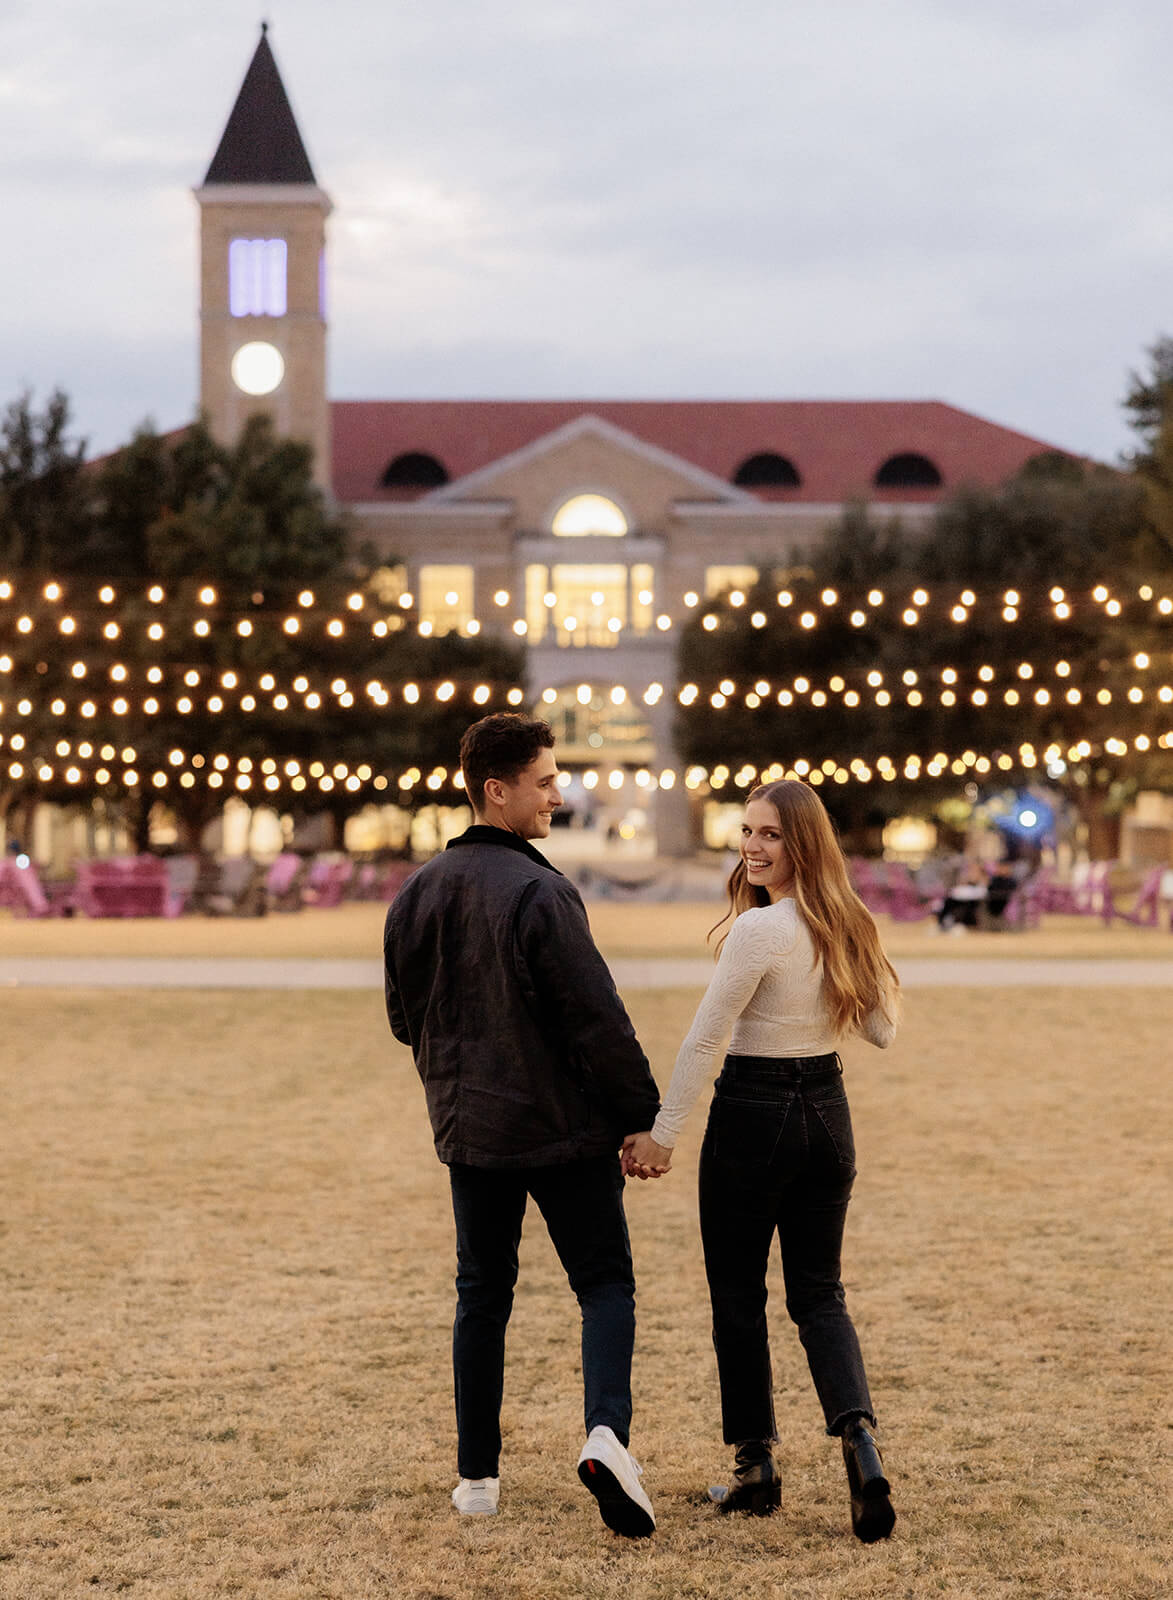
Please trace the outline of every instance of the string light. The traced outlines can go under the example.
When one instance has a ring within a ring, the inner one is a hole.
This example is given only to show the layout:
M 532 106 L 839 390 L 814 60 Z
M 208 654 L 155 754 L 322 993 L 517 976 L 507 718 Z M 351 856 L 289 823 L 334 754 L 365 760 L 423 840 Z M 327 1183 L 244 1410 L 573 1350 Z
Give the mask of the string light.
M 298 595 L 298 604 L 308 626 L 312 616 L 326 637 L 339 640 L 345 632 L 340 616 L 328 614 L 332 609 L 356 612 L 366 606 L 365 596 L 355 593 L 338 597 L 336 604 L 320 607 L 315 592 L 306 588 Z M 701 602 L 696 590 L 688 590 L 681 598 L 682 613 L 678 619 L 665 610 L 633 632 L 669 631 Z M 807 631 L 820 625 L 818 614 L 800 608 L 794 612 L 795 592 L 790 588 L 778 590 L 776 620 L 789 611 L 792 621 Z M 1074 619 L 1077 609 L 1068 590 L 1057 584 L 1039 590 L 1038 606 L 1045 595 L 1057 621 Z M 403 624 L 402 612 L 415 606 L 415 597 L 407 591 L 396 598 L 399 616 L 378 616 L 369 624 L 372 637 L 383 638 Z M 918 627 L 925 621 L 931 596 L 925 588 L 913 589 L 901 612 L 906 627 Z M 945 615 L 962 625 L 979 599 L 975 591 L 966 587 L 954 599 L 939 597 Z M 730 615 L 740 612 L 749 598 L 745 590 L 733 590 L 704 614 L 709 632 L 721 625 L 721 606 L 727 606 Z M 1101 608 L 1100 619 L 1123 617 L 1124 605 L 1103 585 L 1097 585 L 1090 597 Z M 249 638 L 256 630 L 252 617 L 234 617 L 226 610 L 215 619 L 215 625 Z M 1156 597 L 1151 583 L 1139 586 L 1137 596 L 1163 617 L 1173 614 L 1173 596 Z M 1018 621 L 1023 603 L 1022 590 L 1010 587 L 1001 596 L 1003 619 L 1010 624 Z M 219 596 L 212 584 L 201 585 L 196 596 L 203 605 L 219 604 Z M 483 620 L 471 617 L 455 630 L 474 637 L 482 631 Z M 861 606 L 847 607 L 850 625 L 861 628 L 868 620 Z M 825 588 L 818 595 L 827 611 L 842 598 L 838 590 Z M 208 638 L 214 630 L 212 621 L 202 617 L 192 624 L 199 637 Z M 147 600 L 156 605 L 163 604 L 167 593 L 156 583 L 146 591 Z M 96 591 L 98 601 L 107 606 L 117 597 L 108 583 Z M 867 592 L 867 604 L 874 608 L 886 602 L 883 590 L 873 588 Z M 17 589 L 10 579 L 0 585 L 0 601 L 12 601 Z M 510 605 L 510 591 L 499 588 L 492 597 L 499 610 Z M 288 636 L 304 627 L 298 618 L 284 618 L 280 625 Z M 527 619 L 518 616 L 510 623 L 517 637 L 526 637 Z M 751 613 L 752 625 L 759 628 L 769 625 L 767 612 L 760 610 Z M 425 637 L 435 634 L 437 625 L 425 616 L 418 625 Z M 611 618 L 605 626 L 613 636 L 625 630 L 620 618 Z M 42 587 L 41 596 L 50 591 L 61 597 L 63 588 L 54 581 Z M 80 591 L 74 594 L 74 611 L 86 609 Z M 649 605 L 653 590 L 639 590 L 640 603 Z M 578 627 L 568 618 L 563 620 L 569 635 Z M 26 616 L 22 631 L 31 631 L 34 619 Z M 85 630 L 87 618 L 76 621 L 79 633 Z M 591 603 L 602 605 L 602 593 L 598 590 Z M 269 622 L 276 622 L 271 610 L 261 615 Z M 264 600 L 262 595 L 253 595 L 254 606 Z
M 1173 685 L 1119 684 L 1118 679 L 1126 663 L 1100 661 L 1097 669 L 1102 675 L 1098 689 L 1087 681 L 1093 674 L 1092 663 L 1081 663 L 1084 689 L 1071 685 L 1060 691 L 1067 706 L 1080 705 L 1084 692 L 1094 693 L 1096 703 L 1102 707 L 1113 705 L 1114 688 L 1128 706 L 1142 706 L 1148 696 L 1166 706 L 1173 701 Z M 781 705 L 793 704 L 794 695 L 809 695 L 812 707 L 826 705 L 829 695 L 840 696 L 845 706 L 857 705 L 861 702 L 862 669 L 845 669 L 832 675 L 825 686 L 814 686 L 805 678 L 796 679 L 793 693 L 788 689 L 777 690 L 776 702 Z M 917 757 L 906 757 L 903 770 L 923 771 L 931 775 L 948 771 L 960 760 L 963 770 L 970 770 L 980 759 L 992 763 L 991 770 L 1006 770 L 1003 761 L 1016 758 L 1028 767 L 1038 757 L 1024 745 L 1014 758 L 1003 752 L 969 761 L 964 757 L 935 757 L 930 761 Z M 483 706 L 493 695 L 488 685 L 465 685 L 459 690 L 450 679 L 439 684 L 403 685 L 402 698 L 405 704 L 417 704 L 424 692 L 443 703 L 466 694 L 473 705 Z M 889 781 L 898 773 L 895 765 L 857 756 L 848 761 L 834 762 L 829 770 L 824 767 L 820 781 L 843 784 L 851 779 L 867 782 L 878 773 Z M 1039 706 L 1051 703 L 1051 691 L 1042 683 L 1036 688 L 1030 680 L 1052 675 L 1057 679 L 1070 679 L 1071 662 L 1062 659 L 1052 663 L 1020 662 L 1010 670 L 1017 681 L 1031 685 L 1028 693 Z M 717 693 L 723 705 L 732 700 L 756 710 L 762 704 L 774 704 L 772 687 L 762 678 L 740 689 L 732 680 L 725 679 Z M 62 668 L 75 683 L 84 679 L 92 667 L 107 676 L 112 683 L 129 684 L 132 677 L 124 663 L 87 662 L 80 659 Z M 1094 748 L 1111 755 L 1125 754 L 1130 750 L 1146 751 L 1153 745 L 1154 736 L 1147 732 L 1125 735 L 1121 729 Z M 159 696 L 151 695 L 141 702 L 141 714 L 147 716 L 160 714 L 162 700 L 166 697 L 164 668 L 154 663 L 143 673 L 147 681 L 160 687 Z M 68 635 L 85 634 L 87 627 L 87 615 L 79 597 L 71 591 L 73 614 L 57 619 L 57 630 Z M 218 762 L 206 771 L 197 752 L 191 757 L 190 768 L 184 767 L 181 775 L 191 781 L 183 785 L 188 789 L 196 783 L 196 774 L 203 772 L 200 781 L 210 783 L 214 776 L 222 784 L 225 770 Z M 620 705 L 640 692 L 635 685 L 580 686 L 575 694 L 582 704 L 582 688 L 610 697 L 613 705 Z M 808 631 L 820 621 L 814 611 L 793 611 L 794 595 L 789 591 L 779 591 L 779 611 L 784 613 L 790 608 L 791 618 Z M 1173 599 L 1166 595 L 1155 597 L 1152 586 L 1142 586 L 1138 593 L 1140 599 L 1151 606 L 1154 617 L 1167 618 L 1173 613 Z M 980 706 L 988 702 L 987 690 L 974 687 L 959 697 L 950 688 L 941 693 L 940 704 L 952 707 L 960 697 L 962 704 Z M 1122 602 L 1112 597 L 1106 587 L 1100 585 L 1092 595 L 1107 617 L 1117 618 L 1123 614 Z M 54 782 L 53 773 L 61 771 L 34 750 L 27 760 L 42 783 Z M 882 687 L 882 675 L 872 670 L 866 674 L 867 687 L 874 692 L 866 697 L 881 706 L 891 703 L 891 697 Z M 907 691 L 906 704 L 923 703 L 916 667 L 903 670 L 902 681 Z M 121 781 L 131 789 L 139 782 L 162 788 L 155 773 L 140 772 L 128 764 Z M 90 618 L 95 637 L 112 644 L 120 635 L 120 624 Z M 87 770 L 81 763 L 90 759 L 90 755 L 82 756 L 80 745 L 76 758 L 71 760 L 63 779 L 72 785 L 81 782 Z M 34 634 L 36 619 L 25 611 L 7 621 L 22 638 Z M 189 689 L 197 689 L 202 679 L 195 669 L 175 666 L 167 669 Z M 87 719 L 99 715 L 99 701 L 92 692 L 83 699 L 72 702 L 74 709 Z M 273 694 L 272 709 L 285 710 L 289 703 L 286 689 L 277 687 L 273 674 L 268 674 L 268 693 Z M 249 618 L 221 617 L 217 625 L 233 629 L 246 638 L 253 628 Z M 1154 657 L 1148 650 L 1132 653 L 1127 665 L 1137 672 L 1148 673 Z M 301 674 L 294 682 L 308 707 L 314 701 L 321 703 L 320 691 L 310 688 L 310 680 Z M 341 679 L 331 684 L 331 692 L 340 706 L 354 705 L 354 696 Z M 119 693 L 108 702 L 108 713 L 121 718 L 130 715 L 130 701 Z M 68 713 L 71 702 L 58 692 L 47 702 L 52 717 L 61 718 Z M 684 707 L 694 703 L 701 691 L 697 684 L 687 684 L 677 691 L 677 699 Z M 320 622 L 328 638 L 338 639 L 345 633 L 340 618 L 331 617 Z M 664 693 L 663 684 L 647 684 L 642 692 L 644 704 L 655 705 Z M 1066 592 L 1053 586 L 1047 597 L 1051 605 L 1073 611 Z M 25 695 L 15 702 L 15 714 L 22 719 L 33 717 L 35 702 Z M 667 775 L 687 783 L 687 773 L 674 774 L 674 769 L 666 768 L 658 780 L 646 771 L 641 788 L 660 782 Z M 295 779 L 305 781 L 302 772 L 286 773 L 284 781 L 275 770 L 263 773 L 266 781 L 273 779 L 279 787 L 283 781 L 291 785 Z M 192 696 L 184 694 L 174 701 L 175 709 L 183 716 L 192 713 L 195 703 Z M 505 698 L 510 705 L 522 704 L 526 696 L 519 685 L 509 686 Z M 226 671 L 221 677 L 220 687 L 231 690 L 240 687 L 239 673 Z M 61 585 L 50 583 L 43 587 L 43 597 L 56 603 L 63 597 Z M 951 615 L 959 608 L 976 603 L 976 596 L 967 589 L 949 609 Z M 0 585 L 0 600 L 11 602 L 17 598 L 13 583 L 5 579 Z M 201 604 L 211 605 L 217 602 L 216 591 L 206 584 L 197 594 Z M 1004 609 L 1016 609 L 1022 595 L 1016 590 L 1007 590 L 1003 596 Z M 354 772 L 337 781 L 359 785 L 387 775 L 375 774 L 372 770 L 368 778 L 359 778 Z M 719 610 L 704 612 L 704 627 L 710 631 L 721 625 Z M 975 674 L 981 683 L 992 683 L 996 677 L 994 667 L 982 665 Z M 147 626 L 147 637 L 156 640 L 165 637 L 164 622 L 153 622 Z M 112 586 L 104 585 L 96 594 L 102 605 L 110 605 L 116 597 Z M 91 780 L 100 784 L 110 782 L 108 764 L 93 769 Z M 950 685 L 958 682 L 957 668 L 946 667 L 939 670 L 942 683 Z M 161 586 L 153 584 L 146 596 L 154 604 L 162 604 L 166 596 Z M 1093 753 L 1090 744 L 1083 756 L 1078 754 L 1088 742 L 1082 739 L 1079 744 L 1068 747 L 1068 755 L 1075 751 L 1077 759 L 1090 759 Z M 751 780 L 752 769 L 745 767 L 731 777 L 735 787 Z M 1155 735 L 1156 745 L 1163 750 L 1173 746 L 1173 732 Z M 311 590 L 298 597 L 303 610 L 309 612 L 316 602 Z M 239 702 L 240 710 L 253 710 L 257 701 L 252 694 L 244 694 Z M 1020 701 L 1017 690 L 1009 687 L 1003 691 L 1004 702 L 1012 706 Z M 11 724 L 13 704 L 0 707 L 0 725 Z M 753 612 L 749 618 L 753 627 L 765 626 L 768 619 L 765 612 Z M 836 591 L 826 589 L 820 596 L 825 605 L 838 604 L 839 597 Z M 0 657 L 0 673 L 13 671 L 13 657 L 6 654 Z M 215 694 L 206 703 L 208 711 L 219 712 L 225 703 Z M 389 703 L 397 687 L 378 684 L 378 693 Z M 23 747 L 23 735 L 13 734 L 9 739 L 9 749 L 14 752 Z M 352 612 L 362 609 L 362 596 L 350 596 L 346 607 Z M 930 601 L 927 592 L 920 589 L 910 597 L 922 607 Z M 286 617 L 281 625 L 289 632 L 297 631 L 298 617 Z M 9 763 L 9 775 L 15 778 L 14 767 L 23 775 L 28 769 L 26 762 Z M 885 598 L 880 590 L 872 590 L 868 596 L 869 603 L 879 605 Z M 611 618 L 608 625 L 612 634 L 621 631 L 622 625 L 618 618 Z M 250 778 L 249 768 L 238 767 L 234 781 Z M 519 618 L 512 625 L 520 637 L 525 634 L 525 621 Z M 613 771 L 605 778 L 609 787 L 614 784 L 617 773 Z M 110 760 L 103 745 L 99 756 L 105 764 Z M 58 753 L 57 760 L 66 759 L 68 751 Z M 178 770 L 173 753 L 168 762 Z M 1112 689 L 1103 681 L 1103 675 L 1110 678 Z M 727 772 L 718 782 L 731 781 Z M 503 604 L 508 605 L 507 591 L 497 591 L 506 597 Z M 205 628 L 212 626 L 204 619 L 199 619 Z M 905 615 L 917 607 L 904 607 Z M 788 770 L 799 771 L 797 762 Z M 693 603 L 699 603 L 699 597 L 692 595 Z M 861 685 L 858 689 L 852 685 L 852 679 Z M 162 772 L 163 783 L 167 782 L 167 773 Z M 5 621 L 0 611 L 0 626 Z M 853 624 L 856 613 L 851 612 Z M 922 665 L 920 670 L 931 670 Z M 359 605 L 352 604 L 357 597 Z

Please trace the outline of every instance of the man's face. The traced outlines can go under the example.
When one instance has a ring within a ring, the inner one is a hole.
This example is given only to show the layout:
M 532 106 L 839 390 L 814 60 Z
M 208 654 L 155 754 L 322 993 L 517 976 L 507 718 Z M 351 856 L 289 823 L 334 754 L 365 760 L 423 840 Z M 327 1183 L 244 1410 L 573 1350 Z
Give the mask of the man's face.
M 544 747 L 513 782 L 500 781 L 503 798 L 500 810 L 501 825 L 525 839 L 545 838 L 549 835 L 553 811 L 564 803 L 557 783 L 558 769 L 553 750 Z

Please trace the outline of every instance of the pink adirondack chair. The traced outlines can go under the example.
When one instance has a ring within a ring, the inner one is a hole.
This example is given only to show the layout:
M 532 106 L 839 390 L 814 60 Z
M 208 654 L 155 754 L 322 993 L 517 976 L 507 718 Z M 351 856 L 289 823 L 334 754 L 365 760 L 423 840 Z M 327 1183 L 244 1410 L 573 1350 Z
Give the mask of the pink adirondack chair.
M 1104 899 L 1108 876 L 1115 861 L 1092 862 L 1073 876 L 1073 909 L 1077 914 L 1094 916 L 1103 914 Z
M 164 916 L 168 914 L 169 895 L 166 864 L 152 855 L 135 858 L 84 862 L 79 865 L 76 896 L 78 906 L 86 916 L 93 918 L 120 917 Z
M 1042 912 L 1047 909 L 1046 898 L 1048 891 L 1047 881 L 1042 871 L 1024 880 L 1014 889 L 1006 903 L 1001 920 L 1006 927 L 1021 929 L 1039 927 Z
M 921 920 L 928 914 L 928 908 L 908 868 L 901 863 L 888 863 L 888 912 L 894 921 L 909 922 Z
M 870 861 L 861 857 L 853 857 L 849 864 L 851 877 L 857 893 L 868 909 L 874 912 L 886 908 L 886 891 L 879 881 L 875 867 Z
M 59 910 L 50 900 L 40 882 L 38 873 L 31 861 L 19 862 L 15 860 L 5 859 L 0 861 L 0 906 L 24 912 L 30 918 L 41 918 L 53 916 Z
M 164 863 L 167 880 L 167 894 L 164 906 L 164 915 L 169 918 L 179 917 L 186 908 L 196 888 L 199 875 L 199 858 L 193 853 L 166 858 Z
M 283 852 L 272 863 L 266 876 L 265 890 L 271 910 L 296 911 L 302 908 L 302 887 L 306 875 L 304 859 L 294 852 Z
M 345 890 L 354 871 L 354 865 L 349 859 L 333 860 L 318 858 L 311 865 L 307 879 L 306 900 L 318 908 L 334 908 L 341 904 Z
M 376 897 L 389 903 L 394 899 L 403 885 L 416 869 L 416 863 L 409 861 L 392 861 L 385 868 L 379 880 Z
M 1032 896 L 1039 913 L 1074 913 L 1077 908 L 1073 886 L 1056 881 L 1053 867 L 1043 865 L 1029 881 L 1032 887 Z
M 1131 909 L 1123 909 L 1116 906 L 1113 891 L 1109 882 L 1105 879 L 1101 916 L 1106 926 L 1110 926 L 1116 917 L 1136 926 L 1157 927 L 1159 923 L 1160 891 L 1163 876 L 1166 869 L 1162 866 L 1154 866 L 1145 876 L 1138 890 L 1135 902 Z
M 351 898 L 363 901 L 377 901 L 384 898 L 381 891 L 384 875 L 376 862 L 365 862 L 358 867 L 354 877 L 351 889 Z

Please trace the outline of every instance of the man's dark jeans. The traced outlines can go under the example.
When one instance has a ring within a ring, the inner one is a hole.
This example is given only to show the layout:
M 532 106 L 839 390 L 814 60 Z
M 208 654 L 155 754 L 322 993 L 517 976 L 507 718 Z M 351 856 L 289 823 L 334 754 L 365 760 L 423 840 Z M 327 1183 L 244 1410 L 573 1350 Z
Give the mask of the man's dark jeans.
M 582 1362 L 586 1429 L 605 1424 L 627 1445 L 632 1411 L 630 1382 L 635 1323 L 632 1259 L 623 1205 L 624 1182 L 617 1155 L 608 1155 L 553 1167 L 495 1170 L 452 1163 L 449 1167 L 457 1238 L 457 1305 L 453 1341 L 459 1475 L 465 1478 L 498 1477 L 505 1340 L 518 1270 L 518 1248 L 528 1195 L 535 1200 L 582 1311 Z
M 717 1083 L 700 1159 L 701 1230 L 713 1312 L 713 1337 L 718 1363 L 725 1442 L 732 1443 L 776 1437 L 766 1310 L 766 1277 L 774 1233 L 779 1236 L 788 1313 L 797 1326 L 829 1431 L 837 1434 L 852 1417 L 874 1418 L 858 1339 L 849 1316 L 840 1277 L 841 1241 L 856 1167 L 851 1120 L 837 1055 L 778 1059 L 730 1055 Z

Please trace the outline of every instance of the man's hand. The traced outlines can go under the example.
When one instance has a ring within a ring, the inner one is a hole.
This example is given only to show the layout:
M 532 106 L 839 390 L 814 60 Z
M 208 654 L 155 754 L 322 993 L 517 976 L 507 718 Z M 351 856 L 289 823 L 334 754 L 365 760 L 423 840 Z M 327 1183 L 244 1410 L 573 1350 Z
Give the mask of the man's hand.
M 652 1137 L 650 1131 L 627 1135 L 623 1142 L 621 1157 L 621 1168 L 624 1176 L 634 1176 L 643 1180 L 660 1177 L 671 1169 L 672 1148 L 659 1145 Z

